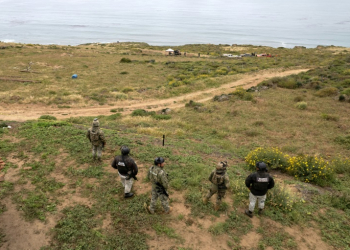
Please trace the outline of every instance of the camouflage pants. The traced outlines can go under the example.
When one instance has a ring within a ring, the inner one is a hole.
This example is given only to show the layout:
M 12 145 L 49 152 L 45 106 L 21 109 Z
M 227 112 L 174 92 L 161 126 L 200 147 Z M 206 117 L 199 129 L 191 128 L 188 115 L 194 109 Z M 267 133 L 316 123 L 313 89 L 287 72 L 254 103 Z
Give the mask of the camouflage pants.
M 150 211 L 153 212 L 154 212 L 158 197 L 161 202 L 163 208 L 165 212 L 168 212 L 169 210 L 169 200 L 167 196 L 163 194 L 158 193 L 155 187 L 152 187 L 151 196 L 152 194 L 150 206 Z
M 260 209 L 264 209 L 266 197 L 266 194 L 262 196 L 257 196 L 253 195 L 250 191 L 249 196 L 249 211 L 253 212 L 257 201 L 258 201 L 258 208 Z
M 224 198 L 226 191 L 225 189 L 218 189 L 218 186 L 213 184 L 212 185 L 206 197 L 208 199 L 212 198 L 210 197 L 213 196 L 216 192 L 217 194 L 217 196 L 216 203 L 218 205 L 222 204 L 221 203 L 222 198 Z
M 96 157 L 96 155 L 98 159 L 101 159 L 102 153 L 102 146 L 96 146 L 92 145 L 92 153 L 94 160 Z

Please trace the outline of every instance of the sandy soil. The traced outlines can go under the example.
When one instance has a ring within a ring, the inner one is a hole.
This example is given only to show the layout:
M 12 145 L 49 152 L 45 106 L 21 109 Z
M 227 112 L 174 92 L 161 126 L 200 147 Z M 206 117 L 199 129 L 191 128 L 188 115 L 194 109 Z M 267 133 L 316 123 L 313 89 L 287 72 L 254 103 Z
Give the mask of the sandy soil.
M 247 89 L 258 84 L 259 83 L 264 80 L 275 77 L 281 77 L 306 71 L 309 69 L 296 69 L 284 71 L 276 70 L 273 71 L 269 70 L 252 74 L 243 75 L 241 79 L 221 86 L 220 87 L 192 93 L 172 98 L 160 100 L 128 101 L 124 101 L 118 105 L 112 106 L 103 106 L 84 108 L 55 109 L 46 106 L 34 105 L 1 105 L 0 110 L 0 120 L 17 121 L 24 121 L 33 119 L 37 119 L 42 115 L 50 115 L 54 116 L 58 119 L 64 119 L 70 117 L 86 116 L 109 115 L 111 114 L 110 110 L 113 109 L 122 108 L 125 110 L 121 113 L 130 113 L 136 109 L 146 109 L 149 111 L 167 108 L 174 109 L 184 107 L 185 103 L 191 100 L 198 102 L 204 102 L 210 100 L 216 95 L 232 92 L 234 88 L 240 86 Z

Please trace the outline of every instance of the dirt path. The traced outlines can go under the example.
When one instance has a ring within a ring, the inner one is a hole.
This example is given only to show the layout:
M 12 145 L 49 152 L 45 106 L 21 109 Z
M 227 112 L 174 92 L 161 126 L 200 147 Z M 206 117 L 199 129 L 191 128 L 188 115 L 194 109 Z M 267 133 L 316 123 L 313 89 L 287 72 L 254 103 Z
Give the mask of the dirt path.
M 59 119 L 71 117 L 88 116 L 107 115 L 111 114 L 110 109 L 124 108 L 123 113 L 127 114 L 136 109 L 147 109 L 148 111 L 157 110 L 164 108 L 176 109 L 177 108 L 184 107 L 185 103 L 191 100 L 198 102 L 204 102 L 210 100 L 216 95 L 229 92 L 232 92 L 233 88 L 240 86 L 246 89 L 256 85 L 264 80 L 275 77 L 281 77 L 293 74 L 296 74 L 307 71 L 309 69 L 294 69 L 285 71 L 277 70 L 269 70 L 261 72 L 257 72 L 244 75 L 239 80 L 223 85 L 219 87 L 196 92 L 176 97 L 160 100 L 148 100 L 142 101 L 138 100 L 128 101 L 123 101 L 122 103 L 112 106 L 107 105 L 103 106 L 84 108 L 55 109 L 46 106 L 32 105 L 9 105 L 0 107 L 0 120 L 17 121 L 24 121 L 33 119 L 37 119 L 42 115 L 52 115 Z

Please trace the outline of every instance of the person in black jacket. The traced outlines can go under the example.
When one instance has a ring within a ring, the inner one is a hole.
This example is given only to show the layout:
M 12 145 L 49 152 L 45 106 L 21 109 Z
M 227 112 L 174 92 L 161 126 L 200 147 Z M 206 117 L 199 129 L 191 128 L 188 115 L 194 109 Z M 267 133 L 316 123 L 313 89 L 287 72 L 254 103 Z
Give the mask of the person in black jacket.
M 124 197 L 127 198 L 132 197 L 134 194 L 130 192 L 133 184 L 133 179 L 137 180 L 136 176 L 138 172 L 138 168 L 135 162 L 128 154 L 130 153 L 130 149 L 126 146 L 122 146 L 120 150 L 121 150 L 121 155 L 115 157 L 115 158 L 111 165 L 114 169 L 117 169 L 121 180 L 121 182 L 124 188 Z
M 258 202 L 258 206 L 259 210 L 258 213 L 260 216 L 263 212 L 264 206 L 265 206 L 266 194 L 268 190 L 274 187 L 274 180 L 267 172 L 267 165 L 263 162 L 260 162 L 256 163 L 256 168 L 257 172 L 251 174 L 247 177 L 245 181 L 245 185 L 247 186 L 250 191 L 249 198 L 250 203 L 249 206 L 249 210 L 245 210 L 245 214 L 252 218 L 253 217 L 253 213 L 256 202 L 257 200 Z

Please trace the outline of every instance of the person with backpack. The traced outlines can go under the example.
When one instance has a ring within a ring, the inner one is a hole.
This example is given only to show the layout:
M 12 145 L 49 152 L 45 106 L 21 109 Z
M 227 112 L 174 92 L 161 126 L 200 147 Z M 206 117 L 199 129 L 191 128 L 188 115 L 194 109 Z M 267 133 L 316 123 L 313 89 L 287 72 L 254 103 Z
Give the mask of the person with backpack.
M 103 131 L 100 129 L 100 125 L 97 117 L 93 120 L 92 127 L 88 129 L 86 136 L 88 138 L 92 145 L 92 151 L 93 159 L 95 160 L 97 156 L 97 160 L 101 161 L 102 153 L 102 151 L 106 144 L 106 142 Z
M 207 204 L 211 196 L 212 196 L 216 193 L 217 193 L 217 197 L 216 202 L 214 206 L 214 210 L 217 211 L 219 210 L 222 200 L 224 197 L 226 193 L 226 191 L 229 186 L 229 177 L 227 173 L 227 162 L 225 161 L 221 161 L 223 162 L 218 163 L 216 167 L 211 173 L 209 177 L 209 180 L 212 184 L 210 189 L 208 193 L 203 199 L 203 204 Z
M 131 191 L 133 183 L 133 179 L 137 180 L 138 169 L 137 165 L 133 159 L 129 156 L 130 151 L 129 147 L 125 146 L 120 147 L 121 155 L 117 156 L 116 156 L 111 165 L 114 169 L 117 169 L 120 177 L 121 182 L 124 188 L 124 198 L 129 198 L 133 196 L 135 194 L 131 192 Z
M 267 165 L 263 162 L 256 162 L 256 168 L 257 172 L 251 174 L 245 179 L 245 184 L 250 191 L 249 196 L 249 209 L 245 210 L 245 214 L 251 218 L 253 217 L 253 213 L 255 205 L 258 200 L 258 215 L 262 215 L 265 204 L 266 196 L 268 190 L 274 188 L 274 179 L 267 172 Z
M 150 206 L 149 206 L 145 203 L 144 202 L 144 206 L 147 212 L 151 214 L 154 214 L 156 205 L 158 199 L 160 200 L 166 215 L 170 213 L 172 209 L 169 205 L 169 195 L 167 191 L 169 182 L 168 179 L 168 174 L 164 171 L 165 161 L 163 157 L 157 157 L 154 161 L 154 166 L 153 166 L 149 169 L 147 177 L 151 181 L 152 185 L 151 198 Z

